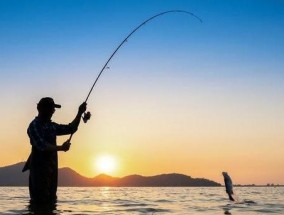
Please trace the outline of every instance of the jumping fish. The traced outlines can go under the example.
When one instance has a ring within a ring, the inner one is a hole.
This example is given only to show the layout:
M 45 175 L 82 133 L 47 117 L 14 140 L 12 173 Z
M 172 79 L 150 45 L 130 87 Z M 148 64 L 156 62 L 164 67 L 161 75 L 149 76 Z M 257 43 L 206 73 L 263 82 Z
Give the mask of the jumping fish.
M 233 184 L 231 179 L 227 172 L 222 172 L 224 179 L 225 186 L 226 190 L 227 195 L 228 193 L 229 198 L 231 201 L 235 201 L 235 199 L 233 197 L 234 194 L 233 189 Z

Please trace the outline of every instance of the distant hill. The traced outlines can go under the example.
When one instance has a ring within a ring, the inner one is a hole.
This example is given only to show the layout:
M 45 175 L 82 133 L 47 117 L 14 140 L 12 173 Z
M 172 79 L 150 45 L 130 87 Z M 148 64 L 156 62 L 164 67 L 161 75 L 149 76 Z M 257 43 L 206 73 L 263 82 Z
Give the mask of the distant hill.
M 104 174 L 99 175 L 93 178 L 88 178 L 81 175 L 69 168 L 65 167 L 59 169 L 59 186 L 109 186 L 132 187 L 167 187 L 190 186 L 221 186 L 221 184 L 207 179 L 201 178 L 192 178 L 188 176 L 181 174 L 174 173 L 170 174 L 164 174 L 153 176 L 148 177 L 137 175 L 132 175 L 120 178 L 116 177 L 109 176 Z M 21 171 L 25 163 L 21 162 L 10 166 L 0 167 L 0 186 L 28 186 L 28 172 L 22 173 Z
M 24 165 L 24 163 L 18 163 L 16 164 L 4 167 L 0 167 L 0 186 L 26 186 L 28 183 L 28 172 L 22 173 L 21 171 Z

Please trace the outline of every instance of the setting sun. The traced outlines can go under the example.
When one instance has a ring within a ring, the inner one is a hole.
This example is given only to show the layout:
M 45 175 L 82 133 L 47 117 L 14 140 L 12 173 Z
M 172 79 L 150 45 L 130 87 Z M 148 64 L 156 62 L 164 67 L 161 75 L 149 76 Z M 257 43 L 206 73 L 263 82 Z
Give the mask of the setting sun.
M 109 174 L 114 172 L 117 167 L 117 163 L 114 157 L 109 155 L 102 155 L 96 159 L 96 169 L 101 173 L 107 173 Z

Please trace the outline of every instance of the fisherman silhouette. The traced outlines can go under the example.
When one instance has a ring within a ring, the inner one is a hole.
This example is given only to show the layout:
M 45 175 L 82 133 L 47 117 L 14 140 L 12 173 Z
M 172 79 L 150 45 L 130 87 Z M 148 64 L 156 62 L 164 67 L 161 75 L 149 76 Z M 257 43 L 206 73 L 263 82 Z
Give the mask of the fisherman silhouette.
M 56 104 L 52 98 L 48 97 L 43 97 L 37 105 L 38 115 L 30 124 L 27 131 L 32 147 L 31 153 L 22 171 L 30 170 L 29 179 L 29 188 L 31 203 L 38 205 L 44 205 L 56 203 L 57 196 L 56 196 L 58 180 L 58 151 L 63 151 L 65 152 L 69 150 L 71 144 L 69 139 L 61 145 L 57 145 L 56 136 L 72 134 L 76 132 L 80 123 L 81 117 L 86 110 L 87 104 L 85 102 L 80 105 L 76 116 L 70 124 L 64 125 L 53 122 L 51 120 L 56 108 L 61 108 L 61 105 Z

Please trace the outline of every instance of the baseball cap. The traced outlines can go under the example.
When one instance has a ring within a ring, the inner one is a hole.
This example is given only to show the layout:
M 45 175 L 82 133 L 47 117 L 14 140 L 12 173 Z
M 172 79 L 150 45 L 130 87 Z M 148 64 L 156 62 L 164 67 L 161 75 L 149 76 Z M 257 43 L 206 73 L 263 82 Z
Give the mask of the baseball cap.
M 55 103 L 53 99 L 49 97 L 45 97 L 41 99 L 40 100 L 38 104 L 38 106 L 45 107 L 50 107 L 61 108 L 61 105 Z

